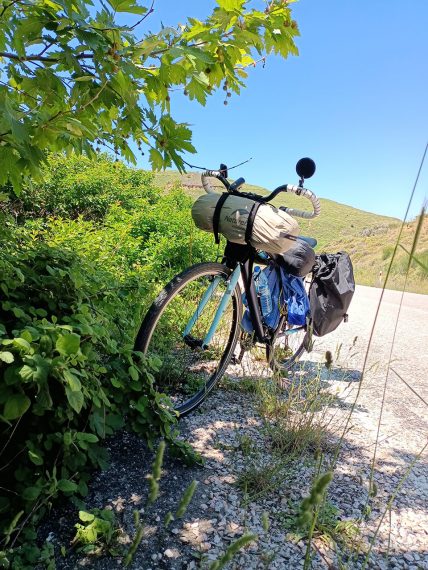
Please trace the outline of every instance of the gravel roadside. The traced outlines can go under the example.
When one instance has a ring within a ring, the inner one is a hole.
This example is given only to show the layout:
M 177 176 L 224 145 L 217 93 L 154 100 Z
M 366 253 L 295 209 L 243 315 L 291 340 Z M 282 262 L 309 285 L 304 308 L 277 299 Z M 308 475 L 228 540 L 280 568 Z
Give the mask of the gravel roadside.
M 306 544 L 290 525 L 300 501 L 309 493 L 316 472 L 316 461 L 307 455 L 291 460 L 274 452 L 254 395 L 245 391 L 233 390 L 227 384 L 213 393 L 199 411 L 181 421 L 182 433 L 205 459 L 205 466 L 188 468 L 168 457 L 164 464 L 160 498 L 149 512 L 144 511 L 148 475 L 153 457 L 137 437 L 121 433 L 110 442 L 111 462 L 109 469 L 97 475 L 91 484 L 87 507 L 113 508 L 123 529 L 124 543 L 134 535 L 133 511 L 138 508 L 146 523 L 146 533 L 130 567 L 144 569 L 184 569 L 205 568 L 222 554 L 231 542 L 246 532 L 255 532 L 259 539 L 235 556 L 230 568 L 259 569 L 303 568 Z M 343 561 L 344 567 L 361 569 L 368 541 L 379 525 L 379 534 L 368 565 L 372 568 L 428 569 L 428 453 L 424 452 L 397 494 L 390 510 L 383 516 L 388 499 L 427 441 L 428 417 L 426 413 L 428 365 L 427 345 L 428 296 L 405 294 L 400 310 L 400 293 L 386 290 L 381 305 L 363 379 L 361 372 L 381 290 L 358 286 L 350 309 L 349 322 L 317 343 L 313 352 L 302 359 L 305 370 L 316 373 L 335 396 L 334 403 L 324 413 L 342 427 L 358 392 L 358 399 L 342 447 L 328 496 L 332 517 L 360 528 L 362 542 L 360 552 Z M 95 558 L 70 551 L 56 563 L 59 569 L 82 568 L 110 569 L 124 566 L 122 559 L 113 557 Z M 50 539 L 57 545 L 69 545 L 77 515 L 72 510 L 51 516 Z M 167 531 L 162 526 L 167 511 L 174 509 L 183 492 L 194 478 L 200 483 L 184 517 L 172 523 Z M 312 568 L 339 568 L 338 555 L 321 535 L 316 537 Z M 260 493 L 246 493 L 241 483 L 254 473 L 260 478 Z M 331 428 L 325 459 L 331 458 L 341 430 Z M 367 509 L 370 473 L 372 464 L 376 493 Z M 333 354 L 333 366 L 329 371 L 324 365 L 326 349 Z M 390 357 L 392 364 L 384 395 L 386 363 Z M 395 323 L 399 310 L 400 314 L 394 340 Z M 382 422 L 378 421 L 383 399 Z M 400 377 L 419 395 L 411 391 Z M 228 370 L 233 379 L 235 371 Z

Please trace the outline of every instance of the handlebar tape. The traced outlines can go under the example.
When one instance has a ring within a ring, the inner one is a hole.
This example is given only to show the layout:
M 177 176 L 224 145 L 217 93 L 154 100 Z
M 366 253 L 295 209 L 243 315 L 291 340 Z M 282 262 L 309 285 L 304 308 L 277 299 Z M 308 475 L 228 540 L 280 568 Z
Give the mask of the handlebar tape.
M 307 219 L 311 219 L 316 217 L 320 214 L 321 210 L 321 206 L 319 200 L 315 194 L 311 190 L 303 188 L 293 185 L 287 185 L 287 192 L 293 193 L 299 196 L 303 196 L 312 202 L 313 211 L 311 212 L 290 208 L 284 206 L 279 208 L 284 211 L 291 215 Z

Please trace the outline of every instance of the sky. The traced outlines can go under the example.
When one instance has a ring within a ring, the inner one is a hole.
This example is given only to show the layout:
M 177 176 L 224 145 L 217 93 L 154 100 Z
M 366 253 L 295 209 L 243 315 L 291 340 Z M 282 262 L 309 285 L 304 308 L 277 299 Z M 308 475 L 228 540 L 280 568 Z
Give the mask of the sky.
M 320 197 L 330 199 L 368 211 L 403 219 L 428 138 L 428 0 L 409 0 L 403 3 L 397 0 L 302 0 L 290 6 L 301 33 L 296 42 L 300 56 L 286 59 L 269 55 L 264 69 L 260 65 L 250 71 L 246 89 L 228 99 L 228 106 L 223 105 L 224 91 L 209 97 L 205 108 L 178 93 L 171 94 L 171 114 L 177 120 L 190 123 L 197 154 L 184 157 L 193 164 L 215 168 L 222 162 L 231 166 L 252 157 L 250 162 L 232 171 L 233 177 L 243 176 L 247 182 L 271 189 L 285 183 L 296 183 L 295 162 L 304 155 L 313 158 L 317 165 L 316 174 L 305 184 Z M 188 16 L 204 18 L 215 4 L 214 0 L 155 0 L 154 9 L 147 26 L 154 32 L 161 22 L 166 26 L 184 23 Z M 428 155 L 409 215 L 417 215 L 428 192 Z M 149 168 L 148 163 L 141 159 L 139 166 Z

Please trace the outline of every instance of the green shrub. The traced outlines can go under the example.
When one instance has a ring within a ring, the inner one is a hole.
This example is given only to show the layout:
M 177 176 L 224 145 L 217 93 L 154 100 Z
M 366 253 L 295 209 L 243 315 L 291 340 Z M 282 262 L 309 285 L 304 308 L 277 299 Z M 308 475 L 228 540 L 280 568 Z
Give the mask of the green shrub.
M 170 412 L 166 396 L 156 392 L 153 379 L 161 364 L 133 351 L 133 340 L 143 314 L 159 288 L 173 275 L 192 263 L 214 258 L 213 236 L 195 230 L 190 213 L 191 201 L 179 187 L 166 194 L 153 187 L 151 174 L 131 169 L 102 155 L 93 161 L 80 157 L 50 156 L 44 182 L 25 188 L 19 200 L 3 203 L 0 224 L 0 405 L 0 531 L 4 537 L 0 545 L 31 565 L 39 554 L 33 548 L 35 525 L 57 495 L 85 497 L 91 468 L 105 466 L 107 457 L 101 442 L 118 428 L 127 427 L 142 435 L 150 444 L 161 434 L 186 458 L 192 457 L 189 447 L 176 439 L 175 416 Z M 31 545 L 24 552 L 19 545 L 25 542 Z
M 0 450 L 1 456 L 0 531 L 4 536 L 3 545 L 11 547 L 36 537 L 32 526 L 44 513 L 54 497 L 60 494 L 85 496 L 90 471 L 93 466 L 104 467 L 107 454 L 100 444 L 103 439 L 125 424 L 152 442 L 160 434 L 175 442 L 174 416 L 170 413 L 166 397 L 156 392 L 153 385 L 153 373 L 161 364 L 131 350 L 137 315 L 134 308 L 142 294 L 137 277 L 130 272 L 121 280 L 108 268 L 92 263 L 80 252 L 52 245 L 3 219 L 1 236 L 3 245 L 0 255 L 1 314 L 0 319 Z
M 135 223 L 131 234 L 140 240 L 141 246 L 140 263 L 144 265 L 152 275 L 161 276 L 163 283 L 177 273 L 195 263 L 215 259 L 217 250 L 212 235 L 201 231 L 196 228 L 191 216 L 191 208 L 194 201 L 179 187 L 175 187 L 165 194 L 149 209 L 141 213 Z
M 19 198 L 9 203 L 9 210 L 22 220 L 29 217 L 37 217 L 58 216 L 70 218 L 84 217 L 86 219 L 101 220 L 113 205 L 118 205 L 127 210 L 133 209 L 140 198 L 150 203 L 158 200 L 158 193 L 152 185 L 153 175 L 148 172 L 127 167 L 124 163 L 116 162 L 106 154 L 100 154 L 94 159 L 72 154 L 68 156 L 53 154 L 48 157 L 47 163 L 42 170 L 42 179 L 24 187 Z
M 386 260 L 391 257 L 392 254 L 394 250 L 394 246 L 390 245 L 386 245 L 382 250 L 382 260 Z

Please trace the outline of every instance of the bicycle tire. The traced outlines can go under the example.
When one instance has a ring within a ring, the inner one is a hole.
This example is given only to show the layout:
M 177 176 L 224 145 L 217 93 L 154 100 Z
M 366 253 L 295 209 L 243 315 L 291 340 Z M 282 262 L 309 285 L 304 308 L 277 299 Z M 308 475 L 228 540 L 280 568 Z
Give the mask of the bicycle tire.
M 192 338 L 192 343 L 200 343 L 212 322 L 217 307 L 232 271 L 221 263 L 200 263 L 189 268 L 174 277 L 159 294 L 149 309 L 141 325 L 135 341 L 135 349 L 147 355 L 157 355 L 163 363 L 158 373 L 154 373 L 156 389 L 169 397 L 175 410 L 181 417 L 194 410 L 202 403 L 225 372 L 236 347 L 239 336 L 242 317 L 242 304 L 240 287 L 236 285 L 229 303 L 210 346 L 206 350 L 200 346 L 190 346 L 188 338 L 183 339 L 183 329 L 193 314 L 197 314 L 198 304 L 203 294 L 216 277 L 220 277 L 217 288 L 198 317 L 194 327 L 198 336 Z
M 285 373 L 291 370 L 294 365 L 298 362 L 303 354 L 312 350 L 312 342 L 310 334 L 305 327 L 298 332 L 284 337 L 286 344 L 288 341 L 288 349 L 284 352 L 284 347 L 281 347 L 277 338 L 284 329 L 300 328 L 289 324 L 285 321 L 282 325 L 280 322 L 271 342 L 266 347 L 266 357 L 270 367 L 274 373 Z M 311 281 L 310 274 L 304 280 L 305 289 L 308 295 Z M 281 357 L 275 354 L 278 350 L 278 346 L 282 352 Z
M 299 360 L 305 351 L 308 340 L 308 334 L 305 329 L 303 329 L 297 333 L 294 333 L 290 335 L 285 335 L 281 338 L 284 340 L 284 346 L 281 345 L 278 339 L 277 335 L 279 331 L 275 333 L 274 337 L 270 343 L 266 345 L 266 357 L 270 367 L 274 373 L 288 372 Z M 291 326 L 288 328 L 295 328 Z

